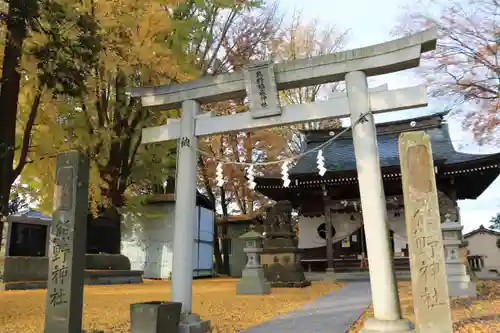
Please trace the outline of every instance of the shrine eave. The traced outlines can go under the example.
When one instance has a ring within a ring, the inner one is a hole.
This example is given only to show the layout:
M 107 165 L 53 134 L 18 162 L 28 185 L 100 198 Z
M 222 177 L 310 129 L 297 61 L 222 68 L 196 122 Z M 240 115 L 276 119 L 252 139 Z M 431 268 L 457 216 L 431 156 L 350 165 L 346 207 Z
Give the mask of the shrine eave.
M 452 164 L 446 164 L 441 161 L 435 161 L 436 175 L 437 179 L 453 179 L 457 188 L 457 199 L 473 199 L 478 197 L 500 174 L 500 152 L 499 154 L 487 155 L 474 160 Z M 355 169 L 341 172 L 328 172 L 322 177 L 315 173 L 311 173 L 300 175 L 290 175 L 291 185 L 287 188 L 283 188 L 283 182 L 281 178 L 261 177 L 256 177 L 255 181 L 257 184 L 256 190 L 274 200 L 290 200 L 291 196 L 299 191 L 310 189 L 319 188 L 323 186 L 353 186 L 358 184 L 357 173 Z M 392 181 L 396 181 L 400 182 L 401 175 L 399 166 L 382 167 L 382 176 L 384 183 Z
M 485 228 L 482 224 L 479 228 L 472 231 L 468 233 L 464 234 L 464 236 L 463 236 L 465 239 L 475 235 L 478 234 L 489 234 L 491 235 L 500 237 L 500 232 L 493 230 Z
M 447 125 L 439 121 L 429 126 L 429 118 L 422 118 L 418 119 L 409 119 L 405 122 L 411 123 L 415 129 L 423 130 L 430 137 L 432 149 L 434 164 L 445 165 L 452 165 L 470 162 L 489 157 L 491 155 L 480 155 L 468 154 L 456 151 L 449 136 Z M 325 147 L 324 145 L 331 137 L 318 137 L 308 140 L 305 151 L 309 151 L 322 146 L 325 168 L 330 172 L 348 172 L 356 169 L 353 141 L 351 137 L 341 137 L 331 142 Z M 386 131 L 378 135 L 377 139 L 379 151 L 380 162 L 381 168 L 398 167 L 400 163 L 399 159 L 398 138 L 402 130 L 395 131 Z M 290 175 L 295 176 L 303 176 L 317 173 L 317 161 L 316 154 L 307 154 L 298 160 L 296 165 L 290 170 Z M 406 131 L 411 130 L 411 128 L 408 124 Z M 389 125 L 384 128 L 390 128 Z

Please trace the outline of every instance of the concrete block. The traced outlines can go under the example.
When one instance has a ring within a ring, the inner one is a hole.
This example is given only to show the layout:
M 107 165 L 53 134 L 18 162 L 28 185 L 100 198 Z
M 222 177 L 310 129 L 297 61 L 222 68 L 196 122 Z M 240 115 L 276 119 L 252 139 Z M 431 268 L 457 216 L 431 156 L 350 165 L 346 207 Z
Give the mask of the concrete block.
M 210 332 L 211 328 L 210 321 L 206 320 L 202 320 L 198 315 L 192 313 L 190 314 L 181 314 L 181 320 L 178 327 L 178 333 L 206 333 Z
M 130 307 L 131 329 L 131 333 L 155 333 L 176 332 L 180 321 L 182 304 L 177 302 L 154 301 L 154 302 L 139 303 L 131 304 Z
M 271 284 L 265 280 L 256 278 L 248 278 L 243 277 L 240 281 L 237 282 L 236 289 L 236 293 L 240 295 L 248 295 L 255 294 L 253 295 L 271 294 Z

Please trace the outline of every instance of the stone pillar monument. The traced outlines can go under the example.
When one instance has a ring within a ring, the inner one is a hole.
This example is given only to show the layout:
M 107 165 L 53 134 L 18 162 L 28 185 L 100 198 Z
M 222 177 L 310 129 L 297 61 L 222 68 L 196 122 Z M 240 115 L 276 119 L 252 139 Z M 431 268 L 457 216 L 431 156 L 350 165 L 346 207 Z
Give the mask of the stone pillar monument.
M 408 243 L 410 254 L 412 294 L 416 324 L 416 333 L 453 333 L 452 318 L 451 314 L 442 235 L 437 191 L 430 137 L 423 131 L 400 133 L 398 146 L 401 166 L 402 186 L 404 197 L 405 221 L 408 237 Z
M 71 151 L 58 154 L 56 162 L 56 186 L 54 198 L 54 210 L 50 234 L 50 241 L 47 289 L 44 333 L 51 333 L 55 332 L 66 333 L 81 332 L 82 326 L 83 297 L 84 285 L 86 227 L 88 208 L 89 160 L 85 154 L 77 151 Z
M 236 289 L 237 294 L 269 294 L 271 291 L 271 285 L 267 282 L 263 268 L 260 262 L 260 254 L 262 251 L 262 236 L 253 230 L 252 230 L 239 237 L 245 241 L 245 246 L 244 251 L 248 258 L 247 263 L 242 273 L 242 277 L 237 284 Z
M 463 226 L 458 222 L 453 221 L 447 216 L 445 222 L 441 224 L 441 228 L 443 236 L 443 242 L 445 254 L 446 269 L 449 294 L 450 297 L 477 297 L 477 293 L 476 284 L 467 273 L 467 269 L 460 259 L 459 254 L 460 249 L 459 248 L 462 244 L 462 232 Z

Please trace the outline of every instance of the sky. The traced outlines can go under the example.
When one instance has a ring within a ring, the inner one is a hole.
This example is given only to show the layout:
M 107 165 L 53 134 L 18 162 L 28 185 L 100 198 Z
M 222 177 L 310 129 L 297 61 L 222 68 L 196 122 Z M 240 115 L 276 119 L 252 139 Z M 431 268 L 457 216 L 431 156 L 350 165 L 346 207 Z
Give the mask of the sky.
M 394 39 L 390 32 L 396 24 L 399 16 L 403 13 L 402 6 L 409 4 L 411 0 L 348 0 L 280 0 L 280 11 L 285 15 L 285 19 L 290 17 L 295 9 L 302 11 L 302 18 L 306 20 L 317 20 L 319 24 L 336 25 L 340 31 L 350 30 L 346 50 L 380 43 Z M 492 184 L 477 200 L 461 200 L 459 204 L 464 232 L 468 232 L 477 228 L 482 224 L 487 228 L 490 219 L 500 211 L 500 176 Z M 475 145 L 470 134 L 461 129 L 460 119 L 449 117 L 448 122 L 451 137 L 456 150 L 468 153 L 491 153 L 500 152 L 499 148 L 485 147 L 479 147 Z M 405 71 L 376 77 L 370 85 L 379 85 L 387 82 L 389 89 L 394 89 L 422 84 L 424 79 Z M 443 109 L 443 104 L 436 101 L 431 101 L 428 107 L 406 111 L 393 112 L 374 116 L 377 122 L 382 122 L 419 116 L 432 113 Z M 467 144 L 467 148 L 462 147 Z

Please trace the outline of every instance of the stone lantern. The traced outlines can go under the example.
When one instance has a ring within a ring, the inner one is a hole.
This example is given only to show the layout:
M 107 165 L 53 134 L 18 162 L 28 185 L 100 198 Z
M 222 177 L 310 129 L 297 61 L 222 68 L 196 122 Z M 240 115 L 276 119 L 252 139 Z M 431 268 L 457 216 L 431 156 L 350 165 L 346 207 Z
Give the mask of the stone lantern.
M 458 222 L 451 221 L 447 215 L 445 222 L 441 224 L 441 228 L 443 236 L 443 242 L 445 255 L 447 279 L 448 281 L 449 296 L 454 297 L 476 297 L 477 295 L 476 284 L 468 274 L 465 266 L 461 260 L 459 250 L 463 242 L 462 232 L 463 226 Z
M 262 242 L 263 236 L 252 229 L 248 232 L 239 237 L 245 241 L 245 246 L 244 251 L 248 259 L 242 273 L 242 277 L 236 286 L 236 290 L 237 294 L 269 294 L 271 291 L 271 285 L 266 279 L 263 267 L 260 263 L 260 254 L 262 251 Z

